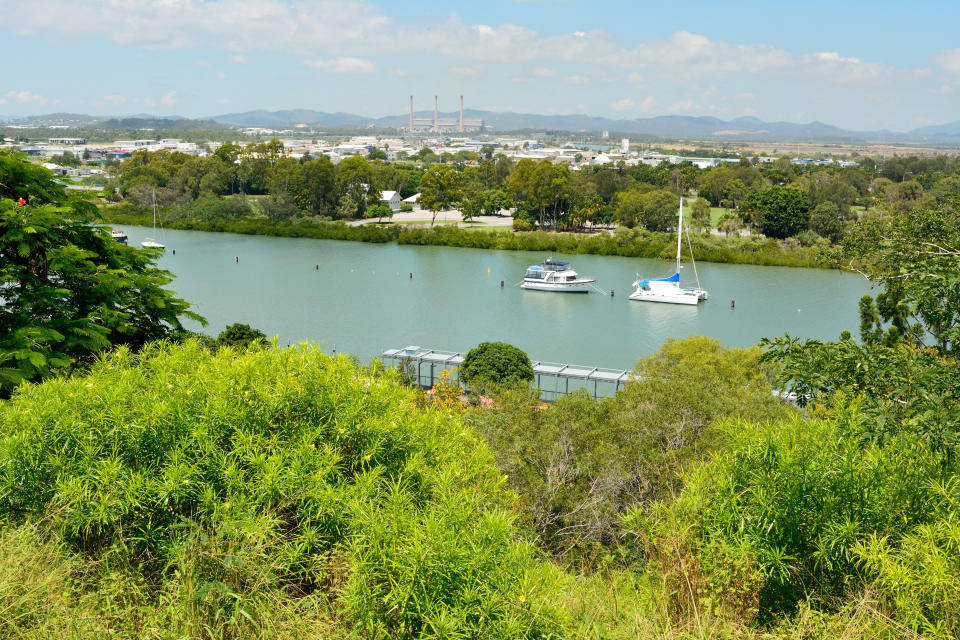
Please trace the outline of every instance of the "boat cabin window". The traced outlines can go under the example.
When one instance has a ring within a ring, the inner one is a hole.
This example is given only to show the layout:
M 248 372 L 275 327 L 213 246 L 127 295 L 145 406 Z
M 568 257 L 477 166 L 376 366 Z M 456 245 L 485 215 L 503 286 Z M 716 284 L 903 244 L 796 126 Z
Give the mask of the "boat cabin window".
M 576 276 L 567 276 L 566 280 L 569 281 L 574 281 L 576 280 Z

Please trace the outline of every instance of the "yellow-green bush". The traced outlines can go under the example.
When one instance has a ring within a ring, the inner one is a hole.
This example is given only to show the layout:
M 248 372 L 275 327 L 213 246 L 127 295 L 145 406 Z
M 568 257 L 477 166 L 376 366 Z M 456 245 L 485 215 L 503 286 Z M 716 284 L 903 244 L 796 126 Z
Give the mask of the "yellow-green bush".
M 5 529 L 34 521 L 73 559 L 144 582 L 144 607 L 153 611 L 170 602 L 168 623 L 190 636 L 217 637 L 265 634 L 274 609 L 317 611 L 363 637 L 427 637 L 459 633 L 474 637 L 549 637 L 557 627 L 558 614 L 544 598 L 530 547 L 519 541 L 506 502 L 505 482 L 485 445 L 454 414 L 419 406 L 414 392 L 401 386 L 393 370 L 361 370 L 344 357 L 330 357 L 312 348 L 253 348 L 242 354 L 225 348 L 214 355 L 195 343 L 174 345 L 159 343 L 135 354 L 123 349 L 104 357 L 85 376 L 22 387 L 0 409 L 0 515 Z

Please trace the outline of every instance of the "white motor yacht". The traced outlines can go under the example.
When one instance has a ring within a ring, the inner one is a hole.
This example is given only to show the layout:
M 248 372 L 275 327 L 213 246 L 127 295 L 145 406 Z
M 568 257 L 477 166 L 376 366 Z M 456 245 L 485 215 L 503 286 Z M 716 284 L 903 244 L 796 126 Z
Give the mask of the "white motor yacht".
M 568 262 L 556 261 L 549 259 L 540 265 L 533 265 L 528 268 L 520 287 L 524 289 L 547 291 L 582 293 L 588 293 L 591 286 L 597 280 L 580 277 L 577 272 L 570 268 Z
M 635 289 L 629 297 L 630 300 L 692 305 L 697 305 L 700 301 L 708 299 L 708 291 L 699 288 L 699 280 L 697 276 L 697 288 L 681 288 L 680 282 L 682 235 L 682 210 L 683 202 L 681 197 L 680 204 L 677 247 L 676 267 L 674 275 L 663 278 L 638 280 L 634 282 Z M 693 263 L 695 274 L 696 270 L 695 263 Z M 691 262 L 693 257 L 691 249 Z

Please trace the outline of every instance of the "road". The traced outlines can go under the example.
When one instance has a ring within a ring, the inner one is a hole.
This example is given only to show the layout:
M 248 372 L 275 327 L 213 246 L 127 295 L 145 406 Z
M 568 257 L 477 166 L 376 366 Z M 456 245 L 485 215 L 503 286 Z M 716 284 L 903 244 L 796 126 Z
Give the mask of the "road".
M 424 222 L 429 223 L 433 218 L 432 212 L 425 210 L 393 213 L 392 222 L 399 223 Z M 483 223 L 482 226 L 497 227 L 511 227 L 513 222 L 512 216 L 480 216 L 472 219 L 473 222 Z M 463 223 L 461 214 L 458 210 L 438 211 L 435 221 L 436 224 L 456 222 L 461 226 L 471 226 L 470 223 Z M 362 220 L 353 220 L 346 223 L 351 226 L 358 226 L 370 223 L 376 223 L 376 219 L 366 219 Z

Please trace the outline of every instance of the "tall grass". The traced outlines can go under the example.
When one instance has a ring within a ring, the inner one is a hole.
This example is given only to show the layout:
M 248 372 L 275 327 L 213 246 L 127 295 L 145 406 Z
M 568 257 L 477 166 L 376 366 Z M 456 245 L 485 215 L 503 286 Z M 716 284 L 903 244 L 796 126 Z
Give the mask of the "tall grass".
M 136 354 L 122 349 L 101 359 L 86 376 L 21 387 L 10 402 L 0 406 L 0 515 L 6 529 L 34 522 L 71 561 L 97 567 L 93 590 L 115 573 L 142 585 L 138 604 L 184 637 L 267 637 L 277 632 L 289 611 L 301 611 L 363 637 L 554 637 L 561 616 L 537 582 L 532 548 L 517 540 L 504 479 L 487 449 L 455 415 L 419 405 L 417 393 L 401 386 L 394 371 L 379 368 L 361 371 L 345 357 L 330 357 L 312 348 L 255 348 L 241 355 L 227 348 L 213 355 L 194 342 L 179 346 L 157 343 Z M 143 623 L 134 616 L 117 623 L 130 632 L 144 632 Z
M 855 403 L 825 420 L 796 419 L 776 425 L 756 425 L 736 420 L 724 425 L 730 445 L 711 462 L 693 470 L 682 495 L 675 503 L 662 503 L 650 513 L 636 511 L 625 519 L 638 535 L 672 597 L 674 610 L 685 614 L 704 609 L 722 612 L 736 619 L 770 624 L 793 615 L 806 604 L 824 612 L 844 608 L 852 594 L 869 590 L 899 623 L 916 632 L 956 634 L 959 606 L 954 585 L 958 575 L 955 530 L 940 524 L 956 518 L 956 483 L 951 481 L 958 469 L 925 448 L 866 445 L 852 434 L 847 422 L 860 420 Z M 919 567 L 928 562 L 941 576 L 921 576 Z

